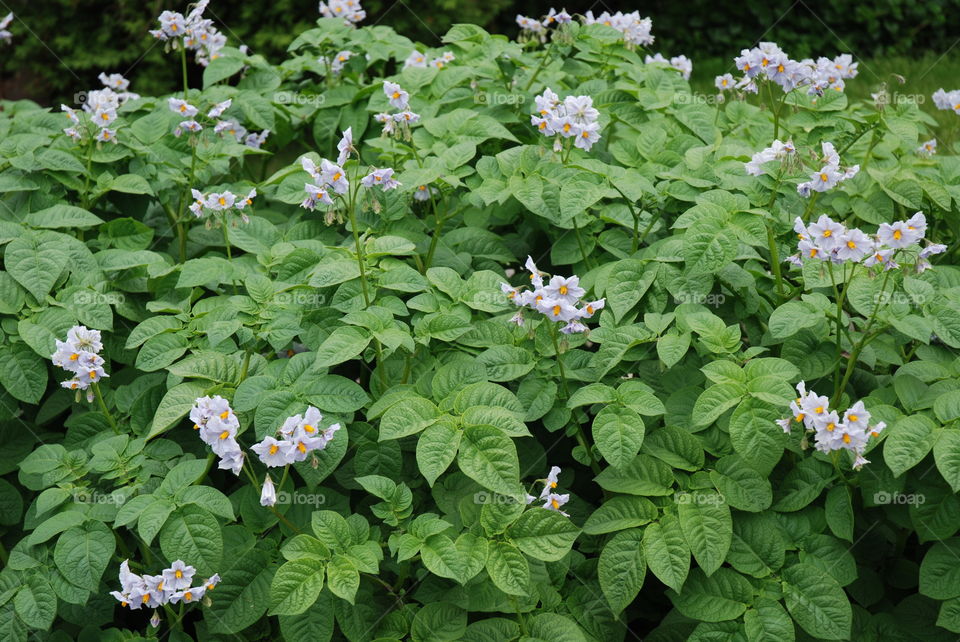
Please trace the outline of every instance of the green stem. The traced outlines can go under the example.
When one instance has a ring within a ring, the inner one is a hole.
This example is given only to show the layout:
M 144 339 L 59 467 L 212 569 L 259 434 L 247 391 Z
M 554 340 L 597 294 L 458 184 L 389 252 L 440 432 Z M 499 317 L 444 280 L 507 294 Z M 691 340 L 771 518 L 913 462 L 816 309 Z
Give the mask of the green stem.
M 588 270 L 590 269 L 590 263 L 582 238 L 579 226 L 577 224 L 576 219 L 574 216 L 573 223 L 575 234 L 580 252 L 585 265 Z
M 869 335 L 869 331 L 875 321 L 877 313 L 884 299 L 884 294 L 891 270 L 885 270 L 884 277 L 878 297 L 879 301 L 874 307 L 862 332 L 863 335 L 860 341 L 855 345 L 847 362 L 847 366 L 843 377 L 839 385 L 835 386 L 833 398 L 835 403 L 839 403 L 839 396 L 846 387 L 852 374 L 856 363 L 863 349 L 873 337 Z
M 811 212 L 812 212 L 820 192 L 814 192 L 810 199 L 809 203 L 805 209 L 803 214 L 802 219 L 805 223 L 807 221 Z
M 187 66 L 186 49 L 182 38 L 179 42 L 180 48 L 183 85 L 183 100 L 188 101 L 188 79 Z
M 524 88 L 524 92 L 529 92 L 539 74 L 546 65 L 551 56 L 553 48 L 553 42 L 547 51 L 525 87 Z
M 246 378 L 248 372 L 251 355 L 251 351 L 247 348 L 242 365 L 239 380 L 242 383 Z
M 106 417 L 111 427 L 116 434 L 120 434 L 117 423 L 107 407 L 105 403 L 103 395 L 98 382 L 93 381 L 91 384 L 95 394 L 99 406 Z
M 436 250 L 445 220 L 445 218 L 440 216 L 432 192 L 431 194 L 431 201 L 436 223 L 435 227 L 424 263 L 423 270 L 424 273 L 431 267 L 433 258 Z
M 232 262 L 231 246 L 230 244 L 228 232 L 228 224 L 227 217 L 223 216 L 220 221 L 228 260 Z M 237 290 L 236 283 L 231 276 L 230 282 L 233 294 L 237 295 Z
M 586 452 L 589 458 L 591 468 L 595 474 L 600 474 L 601 469 L 595 457 L 590 444 L 583 427 L 576 418 L 575 409 L 571 409 L 571 418 L 574 422 L 577 428 L 577 433 L 576 437 L 581 446 Z M 560 378 L 565 400 L 570 400 L 570 395 L 569 388 L 561 356 L 557 334 L 556 323 L 550 322 L 550 331 L 555 353 L 556 359 L 559 369 Z
M 365 260 L 359 233 L 356 216 L 354 210 L 354 205 L 351 201 L 348 208 L 348 213 L 355 245 L 356 256 L 360 273 L 361 285 L 364 302 L 366 307 L 369 307 L 370 303 L 369 293 L 365 267 Z

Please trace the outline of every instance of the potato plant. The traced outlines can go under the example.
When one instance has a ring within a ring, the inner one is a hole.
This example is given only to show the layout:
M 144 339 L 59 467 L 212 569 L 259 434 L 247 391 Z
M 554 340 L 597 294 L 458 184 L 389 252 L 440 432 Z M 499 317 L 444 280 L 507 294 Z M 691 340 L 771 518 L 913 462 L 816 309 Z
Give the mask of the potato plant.
M 960 160 L 931 134 L 934 118 L 916 103 L 848 102 L 843 85 L 862 81 L 850 56 L 796 61 L 771 42 L 730 56 L 737 73 L 717 78 L 718 95 L 694 94 L 689 85 L 690 59 L 656 53 L 650 23 L 633 14 L 521 17 L 519 38 L 459 23 L 429 49 L 382 25 L 364 26 L 359 3 L 334 1 L 278 62 L 232 44 L 203 17 L 206 4 L 161 14 L 155 33 L 185 84 L 175 96 L 140 96 L 120 74 L 102 74 L 102 88 L 77 87 L 78 104 L 59 109 L 9 101 L 0 110 L 0 635 L 5 640 L 602 640 L 954 640 L 960 629 L 960 269 L 956 268 Z M 188 86 L 186 69 L 203 64 L 203 87 Z M 944 90 L 935 106 L 953 109 L 960 95 Z

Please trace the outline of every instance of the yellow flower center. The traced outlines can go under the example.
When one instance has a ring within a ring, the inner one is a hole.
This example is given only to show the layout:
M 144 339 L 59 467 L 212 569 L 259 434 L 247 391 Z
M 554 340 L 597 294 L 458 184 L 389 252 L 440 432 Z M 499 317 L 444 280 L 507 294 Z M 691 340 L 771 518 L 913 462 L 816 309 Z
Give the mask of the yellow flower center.
M 828 182 L 829 178 L 827 174 L 825 173 L 821 173 L 820 176 L 822 182 Z M 825 233 L 825 236 L 827 236 L 830 234 Z
M 142 603 L 146 603 L 149 601 L 150 597 L 150 595 L 148 594 L 144 594 L 142 598 Z
M 302 453 L 306 453 L 306 447 L 304 443 L 303 442 L 299 442 L 297 446 L 297 449 Z
M 851 442 L 851 438 L 849 434 L 844 434 L 842 438 L 842 439 L 845 444 L 849 444 Z
M 560 286 L 559 291 L 559 292 L 561 295 L 565 295 L 568 293 L 568 289 L 567 286 L 563 285 L 565 286 Z
M 894 230 L 893 235 L 894 239 L 899 240 L 901 239 L 902 235 L 902 231 L 900 230 Z
M 393 100 L 394 99 L 396 99 L 400 98 L 400 93 L 395 91 L 392 95 Z
M 228 438 L 229 436 L 229 432 L 228 430 L 224 430 L 219 436 L 219 440 L 224 440 Z
M 222 206 L 225 206 L 226 204 L 226 200 L 225 198 L 221 196 L 218 200 L 219 200 L 219 204 Z
M 848 416 L 848 421 L 853 422 L 857 422 L 858 420 L 859 419 L 857 415 L 852 414 Z
M 221 420 L 225 420 L 228 418 L 229 414 L 229 410 L 226 410 L 219 415 Z
M 850 240 L 851 241 L 848 241 L 846 245 L 851 249 L 856 249 L 856 244 L 854 241 Z
M 269 454 L 272 455 L 276 454 L 279 448 L 276 444 L 270 446 L 269 450 Z
M 188 591 L 184 593 L 184 597 L 186 601 L 191 601 L 193 596 L 191 595 L 193 594 L 189 591 Z
M 177 579 L 181 579 L 183 575 L 182 571 L 180 570 L 176 570 L 175 572 L 175 576 Z
M 79 355 L 78 353 L 72 353 L 68 360 L 75 361 L 78 359 Z
M 801 413 L 796 416 L 795 420 L 799 423 L 803 421 L 805 417 L 805 413 Z
M 586 307 L 586 310 L 588 314 L 592 314 L 594 313 L 594 309 L 593 306 L 588 304 Z
M 552 506 L 555 510 L 559 510 L 560 506 L 559 502 L 555 499 L 554 499 L 550 501 Z
M 828 432 L 832 432 L 835 428 L 835 424 L 831 422 L 825 428 Z
M 306 424 L 304 426 L 304 430 L 307 432 L 312 434 L 316 430 L 312 425 Z
M 554 317 L 559 315 L 561 310 L 561 306 L 556 304 L 553 308 L 553 313 Z
M 823 406 L 819 406 L 814 409 L 815 413 L 815 414 L 819 414 L 823 413 L 824 409 L 824 407 Z

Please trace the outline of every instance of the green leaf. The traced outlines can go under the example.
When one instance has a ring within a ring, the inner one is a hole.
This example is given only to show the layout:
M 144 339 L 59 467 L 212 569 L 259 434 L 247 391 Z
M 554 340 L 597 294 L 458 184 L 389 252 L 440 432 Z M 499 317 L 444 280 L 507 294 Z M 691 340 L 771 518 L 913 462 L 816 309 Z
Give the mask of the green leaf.
M 745 631 L 749 642 L 775 640 L 781 642 L 793 642 L 795 638 L 795 630 L 794 625 L 788 614 L 780 603 L 771 599 L 758 599 L 744 614 Z
M 737 405 L 746 393 L 745 387 L 739 384 L 727 383 L 729 384 L 716 384 L 706 389 L 697 399 L 693 408 L 693 421 L 695 426 L 708 426 L 719 418 L 724 412 Z
M 57 613 L 58 598 L 53 588 L 48 580 L 41 573 L 30 573 L 24 579 L 19 589 L 13 599 L 13 604 L 17 615 L 31 628 L 43 630 L 49 630 Z
M 919 581 L 919 593 L 938 600 L 943 600 L 960 597 L 960 566 L 957 562 L 957 555 L 960 555 L 960 538 L 952 538 L 947 540 L 935 543 L 926 553 L 920 566 Z
M 639 451 L 643 442 L 645 432 L 644 423 L 639 414 L 633 410 L 624 406 L 610 405 L 603 408 L 594 419 L 592 430 L 595 444 L 605 459 L 612 465 L 618 468 L 623 468 L 631 463 Z
M 897 420 L 888 428 L 883 450 L 884 460 L 896 478 L 917 464 L 929 453 L 937 438 L 937 426 L 933 421 L 924 415 L 915 414 L 905 416 Z
M 606 501 L 591 514 L 584 524 L 583 529 L 584 533 L 592 535 L 603 534 L 635 527 L 648 523 L 655 519 L 657 515 L 656 507 L 647 498 L 632 496 L 617 496 Z
M 698 490 L 680 498 L 678 510 L 679 520 L 685 538 L 694 557 L 705 574 L 712 575 L 722 564 L 730 547 L 732 535 L 732 520 L 729 507 L 722 496 L 714 491 Z
M 525 596 L 529 594 L 530 576 L 529 565 L 526 558 L 517 547 L 509 542 L 493 540 L 489 542 L 486 564 L 487 572 L 494 584 L 501 590 L 510 595 Z
M 847 485 L 839 485 L 830 489 L 827 494 L 825 504 L 825 518 L 830 529 L 837 537 L 852 542 L 854 530 L 854 516 L 851 493 Z
M 636 598 L 642 586 L 646 571 L 646 565 L 643 553 L 643 531 L 639 529 L 632 529 L 618 533 L 602 547 L 598 564 L 598 573 L 601 589 L 613 613 L 618 614 Z
M 685 583 L 682 591 L 677 592 L 672 589 L 667 591 L 667 595 L 681 614 L 693 619 L 708 622 L 718 622 L 736 619 L 744 613 L 753 596 L 753 588 L 747 580 L 737 572 L 727 568 L 719 568 L 709 577 L 700 569 L 694 567 Z
M 570 550 L 580 531 L 570 520 L 556 511 L 535 507 L 525 511 L 515 523 L 508 528 L 507 536 L 521 551 L 533 558 L 545 561 L 557 561 L 563 558 Z
M 352 561 L 343 555 L 335 554 L 327 565 L 326 569 L 328 586 L 333 594 L 353 604 L 360 581 L 359 572 Z
M 431 602 L 423 605 L 416 613 L 410 627 L 410 634 L 412 642 L 452 642 L 464 639 L 464 634 L 467 629 L 467 612 L 461 608 L 449 602 Z
M 4 263 L 6 270 L 13 278 L 36 298 L 42 300 L 50 291 L 52 287 L 68 264 L 70 257 L 64 250 L 61 242 L 54 237 L 32 233 L 26 233 L 11 241 L 7 246 L 4 253 Z
M 42 210 L 30 213 L 24 218 L 24 222 L 32 227 L 49 229 L 66 228 L 86 228 L 95 226 L 104 223 L 103 219 L 84 209 L 74 206 L 63 204 L 59 204 Z
M 489 426 L 469 426 L 462 431 L 457 460 L 461 471 L 482 486 L 496 492 L 518 499 L 525 494 L 519 482 L 519 463 L 515 446 L 512 440 L 499 429 Z
M 438 409 L 433 403 L 422 397 L 408 397 L 391 406 L 381 418 L 379 440 L 383 441 L 400 438 L 420 432 L 434 423 L 440 416 Z
M 166 431 L 175 425 L 188 414 L 195 403 L 197 398 L 205 396 L 208 384 L 197 382 L 187 382 L 175 386 L 169 389 L 159 403 L 147 438 L 150 439 Z
M 221 581 L 216 587 L 210 607 L 210 617 L 205 620 L 212 631 L 230 634 L 237 633 L 259 621 L 267 610 L 271 597 L 271 584 L 275 570 L 271 564 L 267 553 L 262 550 L 256 548 L 245 551 L 239 558 L 229 559 L 230 567 L 221 571 Z
M 142 371 L 151 372 L 167 367 L 183 355 L 189 346 L 188 341 L 182 335 L 165 333 L 153 337 L 146 341 L 139 351 L 136 361 L 136 367 Z
M 98 589 L 99 584 L 117 544 L 113 532 L 100 522 L 90 520 L 81 526 L 69 529 L 60 535 L 54 550 L 54 560 L 59 571 L 74 585 L 94 591 Z
M 215 517 L 207 510 L 195 504 L 185 504 L 174 511 L 167 520 L 160 532 L 159 541 L 162 552 L 169 560 L 184 559 L 194 566 L 201 575 L 209 576 L 219 571 L 223 559 L 224 545 L 220 526 Z
M 428 483 L 432 487 L 438 478 L 450 465 L 456 457 L 460 445 L 461 433 L 452 423 L 445 421 L 438 421 L 425 429 L 418 439 L 416 450 L 416 457 L 418 468 Z
M 690 551 L 677 517 L 671 514 L 665 514 L 657 521 L 645 526 L 643 539 L 644 557 L 651 571 L 665 584 L 679 593 L 688 575 L 690 560 Z
M 828 640 L 845 640 L 850 638 L 852 619 L 852 609 L 846 594 L 833 578 L 820 569 L 800 563 L 783 569 L 782 582 L 785 604 L 793 619 L 812 637 Z
M 352 326 L 341 326 L 334 330 L 317 349 L 315 365 L 318 368 L 324 368 L 350 360 L 361 354 L 372 339 L 368 331 Z
M 325 564 L 319 560 L 308 558 L 303 558 L 284 563 L 279 568 L 271 581 L 269 615 L 297 615 L 305 612 L 316 602 L 323 587 Z
M 42 365 L 33 350 L 24 343 L 17 343 L 9 345 L 0 345 L 0 359 L 5 365 L 0 370 L 0 384 L 15 398 L 26 403 L 37 404 L 43 396 L 47 386 L 48 372 L 45 364 Z

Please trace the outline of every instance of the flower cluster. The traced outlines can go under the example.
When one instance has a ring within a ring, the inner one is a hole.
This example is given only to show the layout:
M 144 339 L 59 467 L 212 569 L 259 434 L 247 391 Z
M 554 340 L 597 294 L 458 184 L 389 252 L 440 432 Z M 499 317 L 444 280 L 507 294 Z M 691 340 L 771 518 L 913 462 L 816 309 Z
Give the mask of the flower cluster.
M 860 168 L 858 164 L 841 170 L 839 155 L 831 142 L 822 142 L 822 149 L 823 156 L 820 160 L 823 164 L 820 170 L 812 174 L 810 180 L 799 184 L 796 189 L 802 197 L 809 197 L 812 192 L 826 192 L 842 182 L 856 176 Z
M 12 33 L 7 29 L 13 20 L 14 14 L 10 11 L 0 22 L 0 42 L 10 44 L 12 40 Z
M 627 13 L 617 12 L 613 14 L 605 11 L 595 18 L 592 11 L 587 11 L 584 17 L 584 23 L 588 25 L 593 24 L 602 24 L 614 28 L 623 34 L 624 41 L 629 49 L 639 45 L 646 46 L 652 45 L 655 37 L 651 34 L 652 28 L 652 21 L 649 17 L 641 18 L 638 11 Z
M 181 13 L 170 11 L 163 11 L 158 18 L 160 29 L 149 31 L 151 35 L 164 42 L 170 42 L 174 49 L 181 47 L 195 52 L 195 59 L 198 64 L 206 66 L 219 56 L 219 52 L 226 44 L 227 38 L 214 27 L 212 20 L 204 19 L 202 15 L 209 3 L 209 0 L 199 0 L 192 11 L 185 18 Z
M 923 157 L 929 157 L 934 155 L 937 151 L 937 141 L 935 138 L 924 142 L 915 150 L 917 154 Z
M 236 438 L 239 427 L 239 421 L 234 413 L 227 400 L 218 395 L 211 398 L 207 396 L 196 399 L 194 407 L 190 411 L 190 418 L 194 423 L 194 429 L 199 431 L 199 435 L 203 442 L 210 446 L 213 452 L 220 457 L 219 469 L 230 470 L 238 477 L 244 462 L 244 454 Z
M 748 175 L 757 176 L 763 175 L 765 172 L 763 168 L 764 164 L 774 160 L 778 160 L 782 161 L 791 157 L 796 153 L 796 149 L 792 141 L 781 142 L 780 140 L 774 140 L 771 146 L 761 151 L 754 154 L 749 162 L 745 163 L 745 170 Z
M 252 204 L 257 192 L 254 187 L 245 197 L 240 197 L 229 191 L 215 192 L 205 194 L 195 189 L 191 190 L 194 203 L 190 205 L 189 209 L 197 218 L 201 218 L 205 211 L 220 212 L 226 212 L 232 210 L 238 211 L 244 223 L 249 223 L 249 218 L 245 209 Z
M 434 58 L 428 63 L 426 58 L 426 54 L 414 49 L 404 61 L 404 68 L 411 67 L 417 67 L 421 68 L 430 67 L 441 69 L 447 65 L 445 64 L 455 60 L 455 55 L 449 51 L 442 52 L 439 56 Z
M 828 87 L 838 91 L 844 90 L 844 80 L 855 77 L 858 72 L 858 63 L 852 61 L 851 54 L 842 54 L 833 59 L 819 57 L 815 62 L 813 59 L 793 60 L 774 42 L 760 42 L 758 46 L 751 49 L 743 49 L 735 61 L 736 67 L 745 74 L 736 84 L 736 88 L 748 93 L 758 93 L 757 81 L 766 79 L 780 86 L 785 94 L 798 87 L 807 86 L 809 95 L 821 95 Z
M 117 73 L 108 74 L 101 72 L 98 77 L 104 87 L 116 92 L 119 105 L 123 105 L 126 101 L 139 99 L 141 95 L 128 91 L 131 82 L 121 74 Z
M 325 68 L 329 68 L 331 74 L 335 76 L 339 75 L 347 62 L 354 55 L 352 51 L 344 50 L 339 52 L 333 57 L 321 56 L 318 60 L 319 64 L 323 65 Z
M 546 27 L 538 20 L 517 14 L 515 20 L 521 30 L 519 40 L 522 41 L 538 39 L 541 43 L 546 41 Z
M 567 323 L 559 330 L 566 334 L 583 332 L 589 329 L 579 320 L 590 318 L 605 306 L 605 298 L 585 303 L 581 309 L 577 307 L 586 291 L 579 284 L 579 276 L 564 277 L 557 275 L 552 276 L 546 285 L 543 276 L 529 255 L 524 267 L 530 271 L 530 281 L 533 289 L 516 288 L 506 283 L 501 283 L 501 291 L 516 305 L 521 308 L 527 307 L 540 312 L 550 320 Z M 522 309 L 510 320 L 518 325 L 524 325 Z
M 798 253 L 787 260 L 800 267 L 804 260 L 815 259 L 839 264 L 847 262 L 861 263 L 868 268 L 880 264 L 887 270 L 900 268 L 894 257 L 900 251 L 918 244 L 923 240 L 927 225 L 924 213 L 918 212 L 908 220 L 881 224 L 875 235 L 868 235 L 857 228 L 848 228 L 824 214 L 808 226 L 798 217 L 795 221 L 794 229 L 798 236 Z M 916 271 L 921 273 L 932 266 L 928 260 L 930 256 L 944 252 L 948 248 L 941 244 L 929 244 L 917 252 Z
M 659 53 L 652 55 L 646 55 L 644 60 L 645 64 L 649 64 L 658 63 L 668 65 L 672 68 L 680 72 L 682 76 L 685 80 L 689 80 L 692 70 L 692 61 L 683 55 L 675 56 L 668 60 Z
M 99 78 L 104 85 L 104 89 L 92 90 L 86 94 L 82 107 L 83 111 L 89 115 L 89 119 L 99 130 L 94 139 L 103 142 L 117 143 L 116 130 L 110 127 L 118 118 L 117 109 L 127 101 L 138 99 L 140 95 L 127 91 L 130 82 L 119 74 L 107 75 L 101 71 Z M 72 126 L 63 129 L 64 133 L 77 142 L 82 139 L 85 129 L 81 126 L 81 121 L 77 110 L 61 104 L 61 109 L 70 121 Z M 119 91 L 114 91 L 115 86 Z
M 409 94 L 396 83 L 384 80 L 383 90 L 391 107 L 399 111 L 393 114 L 386 112 L 379 113 L 374 116 L 375 120 L 383 124 L 382 135 L 398 135 L 406 139 L 410 138 L 409 127 L 420 120 L 419 115 L 409 110 Z
M 525 503 L 530 504 L 535 501 L 544 501 L 542 508 L 556 511 L 565 516 L 569 517 L 569 515 L 559 509 L 569 502 L 570 494 L 559 494 L 554 492 L 558 484 L 558 479 L 561 469 L 554 465 L 550 470 L 546 479 L 537 481 L 542 481 L 544 485 L 539 497 L 527 494 Z
M 223 114 L 232 106 L 232 99 L 228 99 L 219 103 L 214 104 L 206 113 L 206 118 L 215 123 L 213 129 L 215 134 L 222 136 L 226 133 L 233 136 L 238 143 L 242 142 L 249 147 L 259 149 L 270 134 L 270 130 L 264 130 L 259 133 L 249 132 L 234 119 L 222 119 Z M 185 132 L 197 133 L 203 130 L 203 125 L 195 119 L 201 110 L 184 100 L 172 96 L 168 100 L 169 109 L 183 118 L 174 131 L 174 136 L 179 137 Z
M 251 448 L 259 457 L 260 461 L 268 467 L 287 466 L 294 463 L 305 461 L 312 452 L 325 449 L 340 427 L 338 422 L 321 431 L 319 425 L 323 417 L 317 408 L 310 406 L 303 415 L 298 414 L 287 418 L 279 430 L 280 439 L 269 435 Z M 274 506 L 277 500 L 275 488 L 269 474 L 267 474 L 261 491 L 261 506 Z M 318 465 L 314 455 L 313 464 Z
M 366 18 L 366 12 L 361 6 L 359 0 L 330 0 L 327 2 L 319 2 L 319 11 L 324 18 L 343 18 L 346 26 L 354 26 L 361 21 Z
M 81 325 L 72 327 L 68 332 L 66 341 L 56 340 L 56 350 L 51 356 L 52 364 L 74 374 L 72 379 L 62 382 L 62 387 L 75 391 L 87 390 L 87 400 L 92 402 L 94 398 L 94 391 L 90 388 L 103 378 L 109 376 L 103 368 L 104 360 L 98 353 L 103 349 L 100 332 Z
M 531 116 L 531 122 L 544 136 L 556 136 L 554 147 L 558 151 L 561 147 L 561 138 L 575 138 L 574 145 L 587 151 L 600 139 L 599 111 L 594 107 L 591 96 L 569 96 L 561 101 L 556 93 L 547 87 L 541 95 L 535 97 L 537 112 Z
M 935 92 L 932 96 L 933 101 L 936 107 L 940 110 L 953 110 L 955 113 L 960 114 L 960 89 L 954 90 L 948 92 L 941 88 Z
M 852 467 L 858 470 L 870 461 L 863 456 L 870 437 L 878 437 L 886 426 L 883 421 L 871 426 L 869 422 L 871 415 L 866 409 L 862 401 L 858 401 L 841 414 L 834 410 L 829 410 L 829 398 L 806 390 L 805 383 L 801 381 L 796 387 L 799 396 L 790 405 L 792 417 L 779 420 L 775 422 L 787 433 L 791 432 L 793 423 L 802 423 L 806 431 L 814 432 L 815 446 L 816 450 L 826 453 L 841 450 L 848 450 L 856 456 Z
M 213 590 L 220 581 L 220 577 L 217 573 L 196 586 L 192 586 L 196 568 L 185 564 L 182 560 L 175 560 L 169 568 L 165 569 L 158 575 L 138 575 L 130 571 L 128 561 L 126 560 L 120 564 L 119 578 L 121 585 L 121 591 L 113 591 L 109 594 L 120 602 L 121 606 L 136 610 L 145 607 L 155 609 L 167 604 L 188 603 L 198 602 L 203 599 L 207 591 Z

